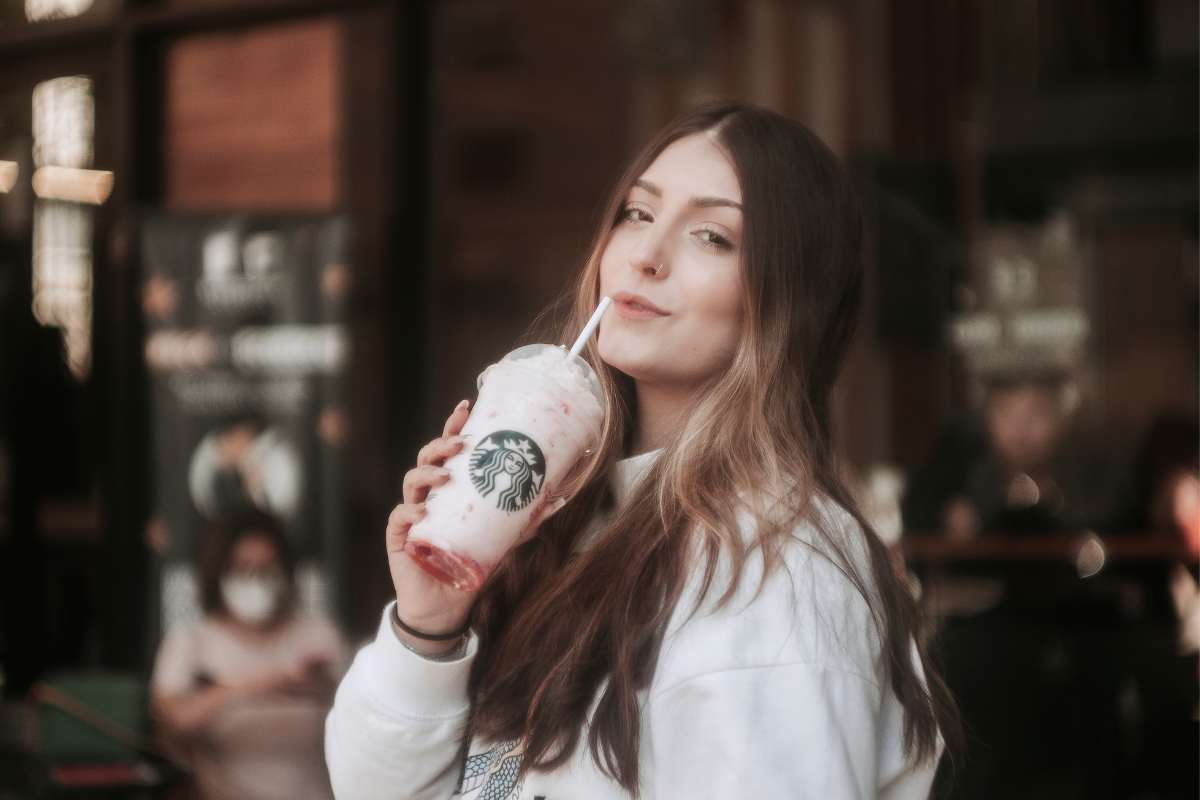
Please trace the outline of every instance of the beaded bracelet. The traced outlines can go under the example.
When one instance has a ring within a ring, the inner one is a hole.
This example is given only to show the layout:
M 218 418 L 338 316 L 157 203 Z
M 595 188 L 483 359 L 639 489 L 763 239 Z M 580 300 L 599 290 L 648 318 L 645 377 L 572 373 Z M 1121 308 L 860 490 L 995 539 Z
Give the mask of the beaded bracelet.
M 422 659 L 426 661 L 435 662 L 445 662 L 456 661 L 462 658 L 466 653 L 468 641 L 465 637 L 456 645 L 444 653 L 438 654 L 430 654 L 424 653 L 418 650 L 404 639 L 397 636 L 397 641 L 406 649 Z

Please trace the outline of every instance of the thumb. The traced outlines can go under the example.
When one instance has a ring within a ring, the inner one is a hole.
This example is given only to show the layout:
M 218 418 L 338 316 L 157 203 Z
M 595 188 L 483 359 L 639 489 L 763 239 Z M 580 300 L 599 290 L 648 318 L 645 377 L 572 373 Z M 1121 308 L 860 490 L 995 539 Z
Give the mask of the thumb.
M 394 510 L 388 520 L 385 533 L 385 544 L 387 552 L 394 554 L 398 554 L 404 551 L 411 527 L 425 517 L 427 511 L 424 503 L 407 506 L 401 505 Z

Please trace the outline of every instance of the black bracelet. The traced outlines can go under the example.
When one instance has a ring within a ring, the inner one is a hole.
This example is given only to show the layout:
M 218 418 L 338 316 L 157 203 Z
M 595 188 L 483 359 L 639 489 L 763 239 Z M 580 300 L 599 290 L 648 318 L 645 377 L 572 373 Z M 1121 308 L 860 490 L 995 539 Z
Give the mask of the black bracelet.
M 470 622 L 469 618 L 460 629 L 444 634 L 433 634 L 417 630 L 405 624 L 399 615 L 398 608 L 393 607 L 393 618 L 399 628 L 410 635 L 423 640 L 440 642 L 449 641 L 460 638 L 467 634 L 470 629 Z

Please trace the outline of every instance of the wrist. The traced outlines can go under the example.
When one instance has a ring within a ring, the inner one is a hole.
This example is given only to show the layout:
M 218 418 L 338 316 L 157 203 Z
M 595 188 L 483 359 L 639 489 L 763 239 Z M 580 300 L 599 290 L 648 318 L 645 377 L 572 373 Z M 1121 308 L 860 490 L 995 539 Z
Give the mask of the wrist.
M 446 655 L 460 649 L 470 632 L 465 622 L 460 624 L 456 629 L 447 628 L 447 632 L 433 632 L 425 633 L 423 629 L 417 629 L 401 621 L 397 608 L 393 606 L 392 613 L 388 615 L 392 631 L 399 641 L 409 650 L 424 657 L 433 658 Z

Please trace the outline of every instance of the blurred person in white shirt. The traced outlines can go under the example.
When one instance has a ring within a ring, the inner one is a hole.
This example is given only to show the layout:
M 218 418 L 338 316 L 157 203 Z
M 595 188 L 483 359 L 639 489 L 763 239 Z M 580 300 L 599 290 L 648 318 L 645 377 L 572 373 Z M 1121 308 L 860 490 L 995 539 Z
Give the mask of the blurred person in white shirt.
M 328 621 L 305 614 L 299 608 L 293 555 L 279 522 L 269 515 L 250 510 L 211 532 L 200 553 L 199 578 L 204 617 L 197 623 L 178 625 L 169 630 L 157 654 L 151 685 L 153 714 L 171 741 L 186 753 L 201 797 L 251 800 L 325 798 L 331 797 L 322 751 L 322 722 L 348 658 L 342 637 Z

